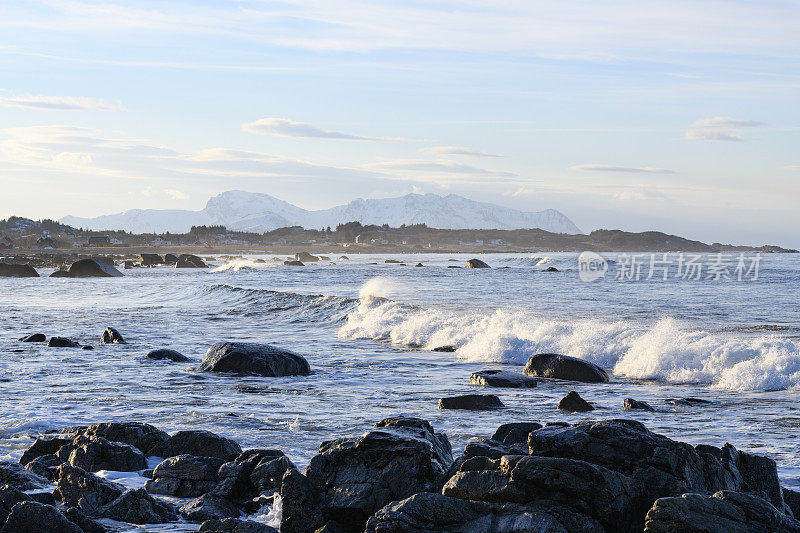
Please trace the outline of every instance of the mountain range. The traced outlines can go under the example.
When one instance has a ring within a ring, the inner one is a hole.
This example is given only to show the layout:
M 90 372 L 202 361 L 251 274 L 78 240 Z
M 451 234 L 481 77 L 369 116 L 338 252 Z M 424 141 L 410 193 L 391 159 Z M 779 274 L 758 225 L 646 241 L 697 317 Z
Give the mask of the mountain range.
M 357 199 L 347 204 L 323 210 L 307 210 L 266 194 L 232 190 L 212 197 L 201 211 L 175 210 L 134 209 L 121 213 L 89 218 L 66 216 L 59 221 L 70 226 L 93 230 L 122 230 L 134 233 L 186 233 L 192 226 L 207 225 L 222 225 L 232 230 L 262 233 L 281 227 L 300 226 L 309 229 L 317 229 L 353 221 L 368 224 L 398 226 L 424 223 L 429 227 L 443 229 L 500 229 L 505 230 L 537 228 L 556 233 L 579 234 L 580 230 L 570 219 L 558 211 L 550 209 L 537 212 L 527 212 L 472 200 L 453 194 L 442 196 L 435 194 L 409 194 L 397 198 L 375 199 Z

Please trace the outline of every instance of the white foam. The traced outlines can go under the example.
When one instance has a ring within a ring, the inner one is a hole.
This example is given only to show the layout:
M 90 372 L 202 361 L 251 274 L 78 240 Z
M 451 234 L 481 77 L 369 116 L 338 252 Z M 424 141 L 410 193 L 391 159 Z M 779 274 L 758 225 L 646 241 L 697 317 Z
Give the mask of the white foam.
M 602 319 L 558 320 L 521 311 L 503 310 L 464 313 L 412 307 L 384 297 L 392 292 L 390 279 L 372 279 L 363 286 L 358 307 L 349 314 L 338 335 L 343 338 L 366 338 L 431 349 L 448 345 L 455 346 L 457 358 L 467 361 L 523 364 L 534 353 L 553 352 L 575 356 L 612 370 L 615 375 L 629 378 L 652 379 L 677 383 L 697 383 L 735 390 L 773 390 L 800 387 L 800 348 L 798 341 L 775 334 L 757 336 L 742 333 L 689 330 L 675 319 L 667 317 L 649 322 Z

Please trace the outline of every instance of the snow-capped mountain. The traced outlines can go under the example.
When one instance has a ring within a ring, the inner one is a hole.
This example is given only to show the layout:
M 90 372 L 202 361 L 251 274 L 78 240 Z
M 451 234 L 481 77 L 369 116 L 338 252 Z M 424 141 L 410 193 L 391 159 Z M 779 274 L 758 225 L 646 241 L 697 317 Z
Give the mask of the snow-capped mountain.
M 232 230 L 262 232 L 282 227 L 298 225 L 307 228 L 321 228 L 356 221 L 366 224 L 387 224 L 393 227 L 422 223 L 430 227 L 444 229 L 514 229 L 537 228 L 557 233 L 577 234 L 582 232 L 569 218 L 554 209 L 537 212 L 526 212 L 487 203 L 478 202 L 456 195 L 441 196 L 434 194 L 409 194 L 398 198 L 378 199 L 357 199 L 345 205 L 314 211 L 306 210 L 266 194 L 237 191 L 227 191 L 210 199 L 202 211 L 174 210 L 130 210 L 123 213 L 90 218 L 67 216 L 61 219 L 61 223 L 92 230 L 122 230 L 138 233 L 185 233 L 194 225 L 223 225 Z

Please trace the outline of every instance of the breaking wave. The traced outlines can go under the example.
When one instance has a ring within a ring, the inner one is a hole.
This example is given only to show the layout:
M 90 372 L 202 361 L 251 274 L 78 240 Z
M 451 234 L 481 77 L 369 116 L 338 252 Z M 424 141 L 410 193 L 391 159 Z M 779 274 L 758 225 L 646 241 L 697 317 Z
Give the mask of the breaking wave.
M 674 318 L 664 317 L 653 322 L 589 319 L 567 321 L 537 316 L 529 312 L 509 310 L 477 311 L 468 313 L 410 306 L 391 299 L 393 288 L 388 280 L 372 279 L 363 286 L 357 306 L 349 313 L 339 332 L 341 338 L 383 340 L 401 345 L 432 350 L 444 346 L 453 346 L 457 357 L 464 361 L 522 364 L 534 353 L 554 352 L 572 355 L 610 369 L 619 377 L 685 383 L 705 384 L 732 390 L 777 390 L 800 387 L 800 344 L 797 338 L 782 336 L 772 329 L 752 328 L 752 332 L 710 331 L 688 329 Z

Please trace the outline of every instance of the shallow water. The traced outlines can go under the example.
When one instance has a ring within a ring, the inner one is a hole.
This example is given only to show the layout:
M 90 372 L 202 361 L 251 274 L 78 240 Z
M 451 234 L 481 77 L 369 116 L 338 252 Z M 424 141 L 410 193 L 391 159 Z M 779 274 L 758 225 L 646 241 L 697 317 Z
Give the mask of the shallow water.
M 0 371 L 0 392 L 4 407 L 0 416 L 0 457 L 16 460 L 38 432 L 70 425 L 113 420 L 140 420 L 169 431 L 201 427 L 235 439 L 244 447 L 278 447 L 303 467 L 323 440 L 360 433 L 382 418 L 402 413 L 426 418 L 460 450 L 472 436 L 489 436 L 500 423 L 517 420 L 566 421 L 620 417 L 638 419 L 655 431 L 689 443 L 731 444 L 776 458 L 783 483 L 797 487 L 800 470 L 798 447 L 800 368 L 800 255 L 763 255 L 758 280 L 732 281 L 659 280 L 582 282 L 578 279 L 576 253 L 481 256 L 492 269 L 451 269 L 470 257 L 462 255 L 395 256 L 409 266 L 382 263 L 389 255 L 364 255 L 299 267 L 286 267 L 268 257 L 216 263 L 214 271 L 164 268 L 126 270 L 124 278 L 82 280 L 0 278 Z M 544 382 L 532 390 L 494 389 L 507 408 L 490 412 L 438 411 L 438 397 L 478 391 L 468 383 L 470 372 L 490 367 L 520 370 L 530 355 L 545 351 L 564 353 L 594 361 L 614 373 L 610 384 L 593 385 Z M 151 349 L 168 346 L 200 362 L 209 344 L 231 340 L 268 342 L 304 354 L 313 368 L 312 376 L 287 378 L 233 377 L 191 372 L 191 364 L 148 361 L 142 357 Z M 21 343 L 16 339 L 33 332 L 65 336 L 96 347 L 91 351 Z M 571 389 L 596 404 L 597 410 L 586 415 L 558 412 L 555 404 Z M 100 346 L 99 335 L 106 326 L 116 327 L 130 344 Z M 620 405 L 626 396 L 649 402 L 658 412 L 623 412 Z M 713 404 L 690 408 L 667 405 L 663 400 L 690 396 L 711 400 Z M 457 347 L 455 354 L 430 351 L 444 344 Z M 561 272 L 543 272 L 552 265 Z

